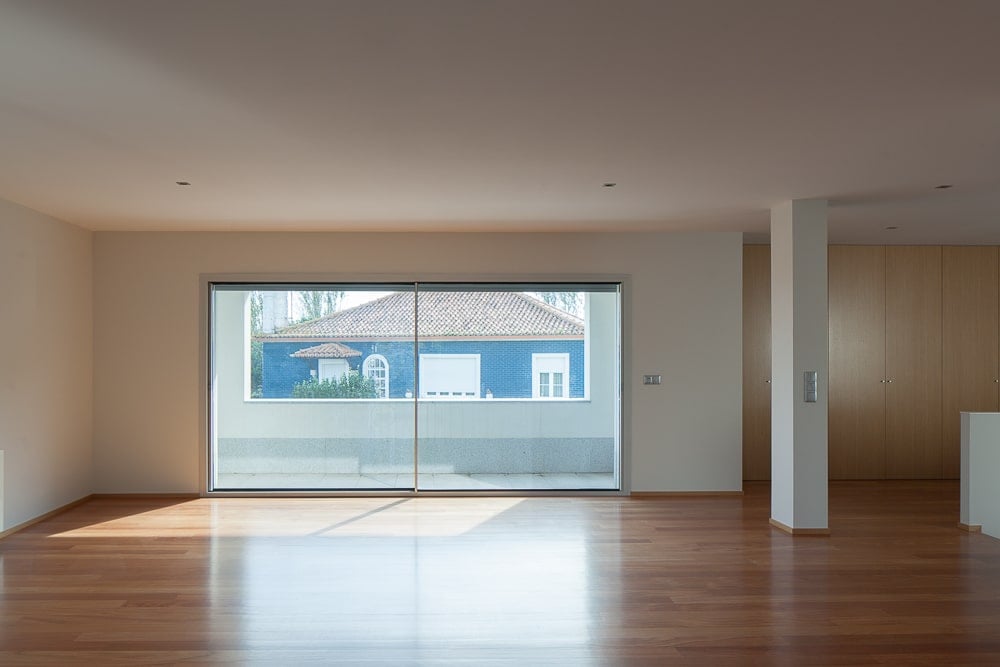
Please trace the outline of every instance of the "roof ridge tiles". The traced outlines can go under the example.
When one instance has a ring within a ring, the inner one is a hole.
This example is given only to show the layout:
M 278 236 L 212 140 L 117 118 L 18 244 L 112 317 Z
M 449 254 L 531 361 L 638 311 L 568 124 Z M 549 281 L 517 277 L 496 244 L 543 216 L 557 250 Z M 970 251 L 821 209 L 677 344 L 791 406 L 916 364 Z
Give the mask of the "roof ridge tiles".
M 419 334 L 428 336 L 504 337 L 582 337 L 584 333 L 583 320 L 529 295 L 512 291 L 429 291 L 419 293 L 423 313 L 418 322 Z M 259 336 L 261 340 L 279 340 L 283 338 L 378 338 L 406 336 L 414 330 L 413 292 L 394 292 L 388 295 L 321 317 L 287 326 L 269 335 Z

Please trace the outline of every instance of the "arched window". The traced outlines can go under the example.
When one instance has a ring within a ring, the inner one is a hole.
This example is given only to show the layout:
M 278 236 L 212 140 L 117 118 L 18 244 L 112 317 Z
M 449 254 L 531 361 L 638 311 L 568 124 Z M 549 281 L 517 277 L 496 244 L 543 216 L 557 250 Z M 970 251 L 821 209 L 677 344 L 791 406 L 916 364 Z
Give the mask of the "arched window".
M 389 398 L 389 366 L 385 357 L 379 354 L 372 354 L 366 358 L 363 364 L 363 374 L 374 381 L 377 398 Z

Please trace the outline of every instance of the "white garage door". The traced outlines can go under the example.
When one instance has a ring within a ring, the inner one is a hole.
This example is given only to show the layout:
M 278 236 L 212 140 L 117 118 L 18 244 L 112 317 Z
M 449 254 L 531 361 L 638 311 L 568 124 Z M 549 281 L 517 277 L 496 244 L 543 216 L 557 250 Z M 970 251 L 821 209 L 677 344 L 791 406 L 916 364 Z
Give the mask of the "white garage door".
M 463 355 L 455 354 L 421 354 L 419 359 L 420 367 L 420 396 L 428 398 L 477 398 L 480 394 L 480 355 L 476 354 Z

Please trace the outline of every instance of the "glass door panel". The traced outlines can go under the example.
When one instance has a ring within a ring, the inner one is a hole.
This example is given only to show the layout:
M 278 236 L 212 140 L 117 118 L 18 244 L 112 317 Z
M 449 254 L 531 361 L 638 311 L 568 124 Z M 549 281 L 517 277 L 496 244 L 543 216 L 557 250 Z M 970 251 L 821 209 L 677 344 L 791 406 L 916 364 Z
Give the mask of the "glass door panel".
M 215 284 L 211 296 L 211 439 L 210 490 L 343 490 L 484 491 L 620 489 L 620 286 L 616 284 L 367 284 L 363 285 Z
M 418 489 L 425 491 L 444 490 L 481 491 L 619 489 L 620 318 L 618 285 L 480 285 L 420 284 L 417 291 L 418 393 Z
M 211 490 L 405 490 L 414 488 L 415 405 L 414 398 L 414 294 L 413 285 L 216 285 L 212 287 L 211 385 L 212 389 Z

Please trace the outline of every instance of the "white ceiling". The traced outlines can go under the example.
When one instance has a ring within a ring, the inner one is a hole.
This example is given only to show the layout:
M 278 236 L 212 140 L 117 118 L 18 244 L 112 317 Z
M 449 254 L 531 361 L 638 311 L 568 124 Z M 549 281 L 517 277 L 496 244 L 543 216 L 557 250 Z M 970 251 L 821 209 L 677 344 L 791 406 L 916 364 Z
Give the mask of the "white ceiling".
M 615 0 L 0 0 L 0 197 L 94 230 L 738 230 L 766 237 L 769 207 L 788 198 L 829 198 L 832 242 L 1000 243 L 1000 2 L 994 0 L 691 0 L 686 2 Z

